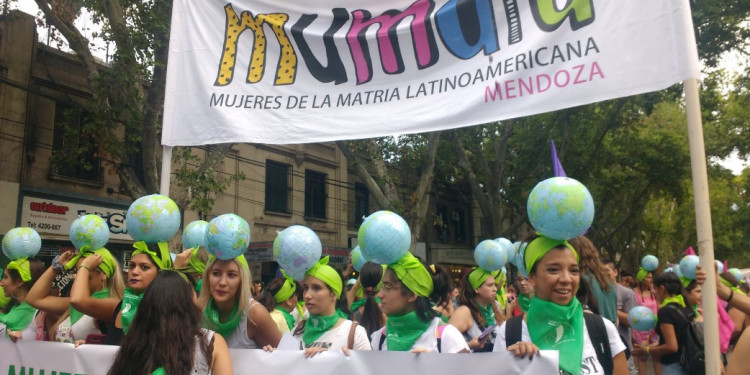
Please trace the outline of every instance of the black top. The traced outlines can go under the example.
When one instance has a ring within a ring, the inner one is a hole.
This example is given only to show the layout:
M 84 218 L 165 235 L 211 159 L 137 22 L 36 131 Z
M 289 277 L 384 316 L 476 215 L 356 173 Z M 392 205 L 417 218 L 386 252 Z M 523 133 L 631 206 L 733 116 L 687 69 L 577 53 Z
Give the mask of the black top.
M 108 345 L 119 345 L 124 335 L 123 329 L 115 326 L 116 319 L 121 309 L 122 305 L 122 300 L 116 307 L 113 314 L 112 319 L 107 323 L 107 327 L 106 334 L 103 344 Z
M 689 322 L 685 320 L 685 319 L 679 310 L 687 317 L 693 317 L 693 310 L 683 307 L 676 303 L 671 303 L 658 310 L 656 332 L 660 335 L 659 344 L 661 345 L 665 344 L 665 340 L 662 334 L 660 327 L 663 324 L 669 324 L 673 326 L 677 341 L 678 347 L 678 351 L 675 353 L 661 356 L 661 363 L 664 364 L 679 363 L 680 356 L 686 338 Z

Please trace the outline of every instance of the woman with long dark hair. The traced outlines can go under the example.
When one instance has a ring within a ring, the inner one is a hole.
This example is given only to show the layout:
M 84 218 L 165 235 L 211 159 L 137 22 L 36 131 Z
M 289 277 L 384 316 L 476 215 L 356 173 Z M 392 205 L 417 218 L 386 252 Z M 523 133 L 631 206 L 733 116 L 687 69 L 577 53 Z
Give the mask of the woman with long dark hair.
M 481 268 L 474 268 L 471 272 L 467 273 L 462 281 L 459 297 L 459 306 L 451 317 L 450 324 L 454 326 L 462 333 L 470 348 L 474 352 L 483 352 L 492 351 L 494 340 L 494 332 L 490 335 L 480 338 L 481 333 L 487 328 L 495 324 L 495 310 L 496 288 L 494 274 Z
M 0 315 L 0 339 L 10 339 L 14 341 L 19 339 L 32 340 L 36 338 L 37 325 L 41 323 L 34 320 L 37 310 L 26 301 L 26 297 L 34 284 L 44 271 L 44 263 L 38 259 L 25 257 L 10 262 L 4 271 L 0 283 L 6 296 L 12 297 L 6 308 L 6 313 Z
M 350 307 L 354 315 L 354 320 L 364 327 L 367 333 L 368 337 L 374 332 L 382 327 L 385 323 L 386 319 L 379 306 L 380 301 L 376 296 L 380 290 L 380 287 L 383 274 L 383 267 L 377 264 L 371 262 L 367 262 L 362 266 L 357 284 L 353 288 L 361 288 L 363 295 L 361 299 L 354 301 Z
M 108 375 L 151 374 L 187 375 L 195 373 L 206 374 L 232 374 L 232 366 L 228 348 L 222 336 L 200 327 L 201 313 L 194 303 L 195 295 L 191 285 L 185 276 L 175 271 L 166 270 L 159 273 L 146 289 L 128 333 L 122 341 L 120 348 Z

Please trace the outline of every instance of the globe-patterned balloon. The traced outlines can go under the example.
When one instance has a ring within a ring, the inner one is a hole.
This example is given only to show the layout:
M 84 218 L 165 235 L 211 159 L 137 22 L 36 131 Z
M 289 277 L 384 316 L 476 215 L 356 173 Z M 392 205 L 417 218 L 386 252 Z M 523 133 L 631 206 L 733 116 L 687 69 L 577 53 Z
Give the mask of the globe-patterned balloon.
M 525 262 L 525 250 L 529 243 L 522 242 L 518 242 L 516 249 L 516 255 L 513 263 L 521 274 L 525 277 L 528 277 L 528 273 L 526 269 Z
M 201 220 L 197 220 L 190 223 L 184 228 L 182 235 L 182 243 L 184 248 L 188 248 L 205 247 L 207 246 L 206 234 L 209 223 L 205 221 Z
M 287 273 L 296 280 L 301 282 L 305 277 L 305 273 L 316 263 L 320 260 L 322 253 L 322 245 L 320 240 L 316 233 L 307 227 L 299 225 L 293 225 L 279 232 L 273 244 L 273 250 L 274 258 L 278 263 Z
M 574 238 L 585 233 L 591 226 L 594 216 L 594 204 L 592 196 L 586 187 L 576 180 L 566 177 L 553 177 L 538 183 L 530 193 L 527 203 L 527 211 L 531 225 L 541 234 L 554 239 L 563 240 Z
M 648 331 L 652 329 L 656 326 L 656 316 L 653 311 L 649 308 L 644 306 L 637 306 L 632 308 L 628 314 L 628 321 L 633 329 L 640 331 Z
M 41 239 L 39 235 L 34 229 L 27 227 L 18 227 L 10 230 L 6 233 L 2 240 L 2 249 L 4 254 L 10 259 L 14 261 L 26 257 L 33 257 L 38 253 L 41 247 Z
M 131 204 L 127 212 L 126 223 L 128 233 L 134 240 L 149 243 L 165 242 L 174 236 L 181 224 L 181 216 L 177 204 L 169 198 L 162 195 L 154 194 L 139 198 Z
M 363 266 L 367 263 L 367 259 L 362 255 L 361 250 L 359 246 L 356 246 L 351 252 L 351 261 L 354 269 L 358 272 L 360 272 Z
M 492 240 L 484 240 L 477 245 L 474 251 L 474 258 L 478 266 L 483 269 L 489 271 L 495 271 L 501 269 L 503 265 L 507 262 L 507 256 L 504 250 L 498 241 Z
M 100 216 L 92 214 L 87 214 L 75 220 L 71 225 L 69 233 L 71 241 L 77 249 L 84 249 L 96 250 L 102 248 L 108 243 L 110 234 L 109 226 Z
M 495 239 L 501 246 L 506 255 L 506 257 L 508 257 L 513 253 L 514 255 L 514 244 L 509 240 L 505 238 L 501 237 L 496 239 Z
M 232 213 L 220 215 L 209 222 L 205 232 L 206 244 L 206 250 L 211 254 L 222 260 L 227 260 L 235 258 L 245 253 L 250 243 L 251 235 L 249 224 L 241 217 Z
M 699 263 L 700 260 L 698 256 L 694 255 L 686 255 L 680 260 L 679 267 L 680 272 L 682 276 L 695 281 L 696 275 L 696 267 Z
M 724 266 L 722 262 L 718 260 L 715 260 L 715 263 L 719 274 L 722 274 L 724 271 Z
M 364 257 L 372 262 L 380 264 L 390 264 L 395 262 L 402 258 L 409 250 L 411 242 L 411 232 L 409 226 L 403 218 L 394 212 L 388 211 L 377 211 L 366 218 L 360 227 L 358 233 L 358 243 Z
M 729 268 L 728 272 L 737 279 L 738 282 L 741 282 L 744 278 L 741 271 L 737 268 Z
M 651 272 L 655 271 L 658 267 L 659 263 L 659 261 L 657 257 L 653 255 L 647 255 L 642 258 L 641 265 L 641 267 L 650 272 Z

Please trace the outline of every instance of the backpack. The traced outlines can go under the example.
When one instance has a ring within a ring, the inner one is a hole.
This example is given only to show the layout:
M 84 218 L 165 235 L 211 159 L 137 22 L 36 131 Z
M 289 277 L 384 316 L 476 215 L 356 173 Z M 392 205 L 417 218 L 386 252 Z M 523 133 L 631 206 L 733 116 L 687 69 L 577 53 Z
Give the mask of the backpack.
M 440 323 L 437 327 L 435 331 L 435 336 L 437 340 L 437 347 L 438 353 L 442 353 L 441 346 L 441 340 L 443 332 L 447 324 Z M 383 327 L 380 332 L 381 332 L 381 336 L 379 340 L 378 349 L 380 352 L 386 339 L 386 329 L 387 328 Z
M 595 350 L 597 358 L 603 369 L 605 374 L 612 374 L 614 365 L 609 344 L 609 340 L 605 324 L 601 315 L 590 313 L 584 313 L 584 320 L 591 343 Z M 507 320 L 505 330 L 505 337 L 506 347 L 510 346 L 521 341 L 522 329 L 523 315 L 519 315 Z
M 680 344 L 681 352 L 679 362 L 682 368 L 690 375 L 700 375 L 705 373 L 704 331 L 702 322 L 696 322 L 694 318 L 694 314 L 686 315 L 682 309 L 674 306 L 674 309 L 686 320 L 688 327 L 684 342 Z

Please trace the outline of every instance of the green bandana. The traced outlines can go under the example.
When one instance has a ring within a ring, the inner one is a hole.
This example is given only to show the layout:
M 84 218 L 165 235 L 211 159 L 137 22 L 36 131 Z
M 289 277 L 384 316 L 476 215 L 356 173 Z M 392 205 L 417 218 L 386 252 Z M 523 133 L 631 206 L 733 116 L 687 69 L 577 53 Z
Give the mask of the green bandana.
M 671 303 L 675 303 L 683 307 L 687 307 L 686 306 L 684 299 L 682 295 L 676 295 L 676 296 L 665 298 L 662 302 L 660 306 L 662 308 Z
M 746 295 L 740 288 L 732 284 L 727 280 L 720 276 L 719 279 L 723 284 L 727 286 L 736 293 L 739 293 L 743 295 Z
M 507 293 L 506 288 L 507 276 L 506 278 L 504 274 L 503 276 L 503 280 L 501 285 L 497 292 L 497 296 L 496 298 L 499 303 L 500 303 L 502 310 L 505 310 L 507 303 Z
M 200 295 L 200 293 L 202 289 L 202 277 L 200 280 L 199 278 L 196 282 L 195 288 L 194 288 L 197 295 Z
M 285 319 L 288 327 L 290 331 L 292 330 L 295 324 L 295 320 L 293 316 L 285 309 L 277 306 L 275 309 L 281 312 Z
M 583 323 L 583 309 L 577 298 L 573 298 L 569 304 L 565 306 L 533 297 L 526 318 L 527 325 L 531 341 L 542 350 L 557 350 L 566 355 L 559 355 L 559 368 L 571 374 L 581 374 L 581 369 L 584 334 Z
M 143 293 L 139 294 L 135 294 L 131 288 L 125 288 L 123 298 L 121 310 L 121 322 L 124 334 L 125 333 L 126 335 L 128 331 L 135 315 L 138 307 L 143 297 Z
M 328 265 L 329 256 L 326 256 L 321 259 L 308 270 L 305 275 L 314 277 L 322 281 L 331 288 L 337 299 L 341 298 L 341 293 L 343 289 L 343 284 L 339 274 L 335 269 Z
M 285 301 L 290 298 L 295 294 L 296 290 L 296 283 L 291 276 L 289 276 L 282 268 L 281 272 L 284 282 L 281 287 L 274 295 L 274 299 L 277 304 Z
M 13 269 L 17 270 L 23 282 L 27 282 L 32 279 L 31 274 L 30 267 L 30 263 L 26 257 L 23 257 L 16 260 L 12 261 L 7 265 L 7 269 Z
M 337 312 L 327 316 L 316 315 L 310 314 L 310 315 L 305 324 L 304 332 L 302 336 L 302 339 L 306 347 L 312 344 L 326 332 L 335 326 L 341 316 Z
M 21 331 L 27 327 L 31 322 L 37 310 L 37 309 L 25 302 L 13 306 L 9 312 L 0 315 L 0 323 L 5 324 L 6 328 L 6 337 L 9 337 L 8 332 L 9 330 L 16 331 Z
M 690 284 L 693 280 L 686 277 L 679 277 L 680 280 L 682 285 L 683 289 L 686 289 Z
M 219 312 L 212 297 L 203 312 L 203 319 L 209 324 L 204 324 L 204 327 L 213 330 L 223 336 L 221 337 L 229 337 L 237 328 L 240 323 L 240 321 L 242 314 L 238 312 L 239 301 L 235 301 L 232 309 L 226 322 L 221 323 Z
M 244 255 L 240 255 L 232 259 L 237 261 L 240 265 L 241 266 L 249 270 L 249 267 L 246 259 Z M 210 255 L 207 264 L 209 264 L 217 258 L 214 255 Z
M 478 289 L 486 280 L 489 276 L 493 275 L 493 273 L 478 267 L 474 267 L 472 271 L 469 274 L 467 278 L 473 290 Z
M 300 316 L 300 318 L 304 319 L 304 315 L 305 307 L 304 301 L 298 301 L 296 307 L 298 312 Z
M 387 320 L 385 333 L 389 351 L 409 351 L 420 336 L 425 332 L 432 322 L 431 320 L 426 321 L 420 320 L 415 310 L 400 316 L 389 315 Z
M 527 296 L 523 294 L 519 294 L 517 297 L 517 305 L 521 311 L 525 313 L 529 310 L 531 300 L 532 299 Z
M 562 246 L 569 248 L 573 253 L 575 255 L 576 261 L 579 261 L 579 257 L 574 247 L 568 243 L 568 241 L 552 239 L 542 235 L 530 242 L 525 251 L 525 264 L 527 272 L 531 272 L 532 269 L 535 263 L 539 261 L 549 250 Z
M 485 327 L 487 327 L 495 323 L 495 318 L 494 313 L 492 307 L 492 302 L 487 305 L 488 306 L 483 306 L 479 303 L 477 301 L 477 306 L 485 321 Z
M 11 297 L 5 295 L 4 290 L 1 286 L 0 288 L 0 309 L 5 309 L 8 303 L 10 302 L 11 298 Z
M 116 268 L 115 264 L 115 260 L 111 253 L 105 248 L 101 248 L 94 251 L 90 250 L 85 246 L 80 249 L 78 254 L 71 259 L 64 267 L 67 271 L 73 268 L 82 257 L 84 258 L 94 254 L 97 254 L 101 256 L 102 260 L 98 267 L 100 269 L 108 276 L 106 277 L 111 277 L 114 272 Z
M 649 271 L 648 271 L 642 267 L 640 267 L 637 273 L 635 278 L 638 283 L 641 283 L 645 278 L 648 275 Z
M 84 314 L 74 308 L 71 303 L 69 307 L 69 314 L 71 322 L 71 325 L 74 325 Z M 91 295 L 92 298 L 99 299 L 109 298 L 109 288 L 104 289 L 96 292 Z
M 159 253 L 150 250 L 145 242 L 141 241 L 133 243 L 133 247 L 137 250 L 132 251 L 131 257 L 140 254 L 144 254 L 148 255 L 160 270 L 172 268 L 172 262 L 171 257 L 169 254 L 168 244 L 165 242 L 158 242 L 157 245 L 159 249 Z
M 202 275 L 205 271 L 206 264 L 201 261 L 197 256 L 198 249 L 200 248 L 196 247 L 191 249 L 191 255 L 188 262 L 188 267 L 195 272 Z
M 354 311 L 365 305 L 366 301 L 367 303 L 367 298 L 363 298 L 353 302 L 350 307 L 351 310 Z M 379 304 L 381 303 L 381 299 L 377 297 L 374 297 L 377 303 Z
M 166 373 L 163 367 L 159 367 L 150 374 L 153 375 L 166 375 Z
M 429 297 L 432 292 L 434 287 L 431 275 L 421 262 L 409 252 L 402 258 L 396 262 L 388 265 L 388 268 L 392 269 L 396 274 L 399 280 L 410 290 L 418 296 Z

